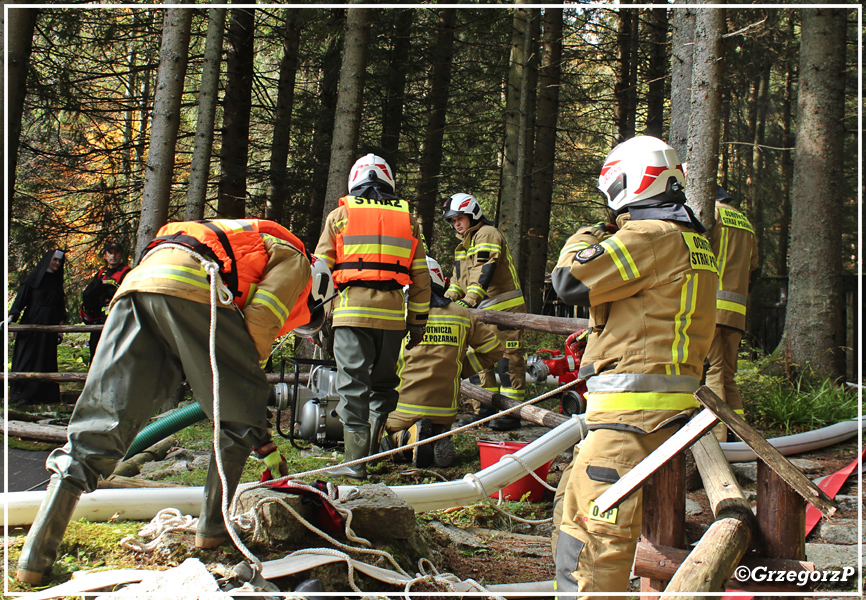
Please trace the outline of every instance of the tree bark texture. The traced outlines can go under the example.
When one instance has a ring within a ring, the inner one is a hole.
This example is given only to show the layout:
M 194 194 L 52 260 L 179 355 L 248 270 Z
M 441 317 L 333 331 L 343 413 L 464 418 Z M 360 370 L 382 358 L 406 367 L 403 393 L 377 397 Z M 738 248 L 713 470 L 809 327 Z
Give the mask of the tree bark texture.
M 174 169 L 176 144 L 188 56 L 192 10 L 185 8 L 172 8 L 165 11 L 159 66 L 154 97 L 153 120 L 148 154 L 135 256 L 139 256 L 142 250 L 155 236 L 159 228 L 166 223 Z
M 618 12 L 617 47 L 618 56 L 617 63 L 618 71 L 615 89 L 616 103 L 615 107 L 617 132 L 618 136 L 617 143 L 635 136 L 635 116 L 637 104 L 636 74 L 637 64 L 637 46 L 638 32 L 636 28 L 638 9 L 626 7 L 632 4 L 631 0 L 621 0 Z
M 274 131 L 272 139 L 266 206 L 266 215 L 268 219 L 284 224 L 285 203 L 289 193 L 287 182 L 287 168 L 291 135 L 291 129 L 300 37 L 299 8 L 288 8 L 283 11 L 285 22 L 282 41 L 283 51 L 280 67 L 276 103 L 274 111 Z
M 327 188 L 323 213 L 323 218 L 338 205 L 339 198 L 348 193 L 347 186 L 348 176 L 355 159 L 354 154 L 357 146 L 363 102 L 363 93 L 368 53 L 371 9 L 363 8 L 348 8 L 346 30 L 341 67 L 330 157 Z
M 249 148 L 249 132 L 254 64 L 255 8 L 239 8 L 230 10 L 231 20 L 226 38 L 227 51 L 226 62 L 226 85 L 220 159 L 221 174 L 218 187 L 217 216 L 221 218 L 243 218 L 245 214 L 247 167 Z
M 791 238 L 797 242 L 791 246 L 789 289 L 785 336 L 793 363 L 800 365 L 811 364 L 817 371 L 840 376 L 844 374 L 844 326 L 841 322 L 842 294 L 841 288 L 842 252 L 840 219 L 842 200 L 838 187 L 830 183 L 843 180 L 843 132 L 846 11 L 839 9 L 802 9 L 802 35 L 799 73 L 798 116 L 792 200 Z
M 688 161 L 688 135 L 691 110 L 691 94 L 696 10 L 685 6 L 689 1 L 671 6 L 672 39 L 671 50 L 671 99 L 669 136 L 668 143 L 676 150 L 682 162 Z
M 688 170 L 686 186 L 688 193 L 688 202 L 698 218 L 708 230 L 712 230 L 714 222 L 715 195 L 718 173 L 718 157 L 721 108 L 721 87 L 723 48 L 722 36 L 726 26 L 724 8 L 697 8 L 695 32 L 694 59 L 692 78 L 692 100 L 688 140 Z
M 647 114 L 645 130 L 646 134 L 662 139 L 664 134 L 664 108 L 666 97 L 666 80 L 668 59 L 667 50 L 668 17 L 666 8 L 653 8 L 650 12 L 649 37 L 650 49 L 647 76 L 648 80 L 647 103 Z
M 384 103 L 382 111 L 382 124 L 381 147 L 388 158 L 394 160 L 398 159 L 400 134 L 402 127 L 404 106 L 406 102 L 406 77 L 412 62 L 410 33 L 415 14 L 415 9 L 402 9 L 397 11 L 391 11 L 396 14 L 391 31 L 391 46 L 389 54 L 388 71 Z
M 212 8 L 207 10 L 208 20 L 207 34 L 203 61 L 196 128 L 185 213 L 186 220 L 199 220 L 204 218 L 204 210 L 207 194 L 207 187 L 210 171 L 210 161 L 212 153 L 215 119 L 218 97 L 222 48 L 224 33 L 226 8 Z
M 530 284 L 523 290 L 529 313 L 540 313 L 542 306 L 542 293 L 547 268 L 548 244 L 553 187 L 559 106 L 559 93 L 561 78 L 563 8 L 545 8 L 544 14 L 541 61 L 539 73 L 539 96 L 537 105 L 535 150 L 530 192 L 530 209 L 528 214 L 527 241 L 527 270 Z
M 309 201 L 309 210 L 303 240 L 306 248 L 315 248 L 322 226 L 328 179 L 328 162 L 333 131 L 337 97 L 337 88 L 340 69 L 340 57 L 344 39 L 345 11 L 341 8 L 331 9 L 328 27 L 328 45 L 320 67 L 321 79 L 318 91 L 321 105 L 313 134 L 313 153 L 314 159 L 312 189 Z M 293 229 L 299 229 L 293 222 Z
M 27 87 L 26 83 L 29 66 L 34 31 L 39 9 L 10 7 L 8 14 L 9 31 L 7 51 L 8 62 L 6 66 L 9 81 L 8 94 L 8 103 L 9 135 L 7 151 L 8 179 L 7 183 L 9 216 L 14 211 L 15 188 L 18 147 L 20 138 L 23 110 Z M 5 119 L 0 130 L 0 142 L 4 141 Z M 3 88 L 0 92 L 0 96 L 7 98 L 2 94 L 7 90 Z M 0 81 L 0 86 L 6 85 Z
M 442 147 L 446 123 L 446 117 L 451 80 L 456 12 L 456 8 L 441 8 L 438 13 L 439 18 L 435 44 L 433 48 L 432 73 L 430 78 L 429 109 L 428 118 L 424 136 L 424 149 L 421 157 L 416 212 L 428 247 L 432 246 L 434 239 L 434 222 L 438 215 L 439 183 L 443 151 Z

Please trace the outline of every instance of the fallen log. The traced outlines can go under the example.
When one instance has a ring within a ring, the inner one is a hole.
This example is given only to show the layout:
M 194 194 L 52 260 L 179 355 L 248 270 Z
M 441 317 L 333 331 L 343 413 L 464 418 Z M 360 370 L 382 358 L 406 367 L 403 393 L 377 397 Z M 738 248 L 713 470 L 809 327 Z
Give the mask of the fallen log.
M 46 325 L 24 324 L 9 324 L 7 327 L 9 332 L 22 332 L 43 333 L 54 332 L 61 333 L 90 332 L 100 331 L 104 328 L 102 324 L 84 325 Z
M 569 318 L 523 313 L 518 313 L 479 309 L 469 309 L 479 320 L 485 323 L 503 326 L 518 329 L 527 329 L 556 334 L 569 335 L 573 332 L 588 328 L 588 320 L 580 318 Z
M 474 399 L 491 406 L 500 411 L 509 409 L 522 403 L 472 384 L 467 380 L 462 380 L 460 387 L 460 391 L 463 396 Z M 539 407 L 528 405 L 515 412 L 520 418 L 542 426 L 553 428 L 569 420 L 569 418 Z
M 29 423 L 18 421 L 9 421 L 5 427 L 0 420 L 0 432 L 12 437 L 21 438 L 56 444 L 65 444 L 67 440 L 67 431 L 66 427 L 33 423 Z

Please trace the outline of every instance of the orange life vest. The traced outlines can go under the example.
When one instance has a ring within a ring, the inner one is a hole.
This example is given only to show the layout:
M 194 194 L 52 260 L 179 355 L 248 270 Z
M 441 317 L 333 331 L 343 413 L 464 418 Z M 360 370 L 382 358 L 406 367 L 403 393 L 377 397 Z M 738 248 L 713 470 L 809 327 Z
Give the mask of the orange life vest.
M 366 282 L 393 282 L 397 288 L 412 283 L 409 271 L 418 241 L 414 236 L 408 204 L 403 200 L 379 200 L 353 196 L 344 196 L 339 202 L 347 211 L 347 224 L 336 238 L 336 260 L 333 272 L 334 281 L 338 284 L 361 281 Z
M 165 243 L 181 244 L 218 263 L 222 278 L 234 296 L 234 303 L 240 308 L 244 308 L 250 300 L 267 264 L 268 258 L 262 236 L 269 235 L 288 243 L 306 255 L 304 245 L 297 237 L 282 226 L 272 221 L 257 219 L 220 219 L 208 221 L 190 221 L 169 223 L 160 228 L 156 237 L 145 249 L 142 256 L 154 248 Z M 310 321 L 310 315 L 307 300 L 312 282 L 308 282 L 305 289 L 282 328 L 279 336 Z

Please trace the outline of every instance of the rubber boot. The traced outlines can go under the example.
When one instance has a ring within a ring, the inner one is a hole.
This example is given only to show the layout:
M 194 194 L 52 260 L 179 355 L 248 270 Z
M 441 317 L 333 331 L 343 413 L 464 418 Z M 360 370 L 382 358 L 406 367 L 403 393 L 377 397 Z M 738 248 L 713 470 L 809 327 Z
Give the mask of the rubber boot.
M 387 415 L 374 415 L 371 412 L 370 419 L 370 442 L 367 454 L 367 456 L 371 456 L 380 452 L 379 448 L 384 434 L 384 430 L 387 419 Z M 372 462 L 368 462 L 367 465 L 372 465 Z
M 434 441 L 434 466 L 441 468 L 449 467 L 453 463 L 456 453 L 453 443 L 453 435 Z M 444 425 L 434 425 L 432 432 L 434 436 L 448 431 L 451 427 Z
M 428 468 L 434 465 L 434 443 L 426 443 L 412 449 L 412 462 L 414 467 L 419 468 Z M 410 430 L 410 442 L 423 441 L 433 436 L 433 425 L 429 418 L 422 418 L 414 423 Z
M 16 575 L 18 582 L 39 586 L 45 573 L 50 570 L 54 562 L 65 531 L 83 490 L 74 484 L 64 481 L 58 476 L 52 476 L 39 510 L 27 535 L 25 543 L 19 558 Z
M 497 411 L 486 405 L 482 404 L 477 413 L 457 420 L 456 425 L 461 427 L 490 416 L 497 413 Z
M 204 496 L 197 527 L 195 539 L 195 548 L 206 549 L 212 549 L 229 540 L 230 536 L 223 519 L 221 506 L 222 500 L 222 487 L 214 455 L 212 455 L 204 488 Z M 227 486 L 226 491 L 229 507 L 242 474 L 245 463 L 224 462 L 223 467 Z
M 370 445 L 370 439 L 371 437 L 369 427 L 355 430 L 349 430 L 344 427 L 344 444 L 345 448 L 344 463 L 353 461 L 367 457 Z M 359 463 L 355 465 L 339 467 L 326 472 L 334 477 L 346 477 L 354 479 L 365 480 L 367 476 L 365 463 Z

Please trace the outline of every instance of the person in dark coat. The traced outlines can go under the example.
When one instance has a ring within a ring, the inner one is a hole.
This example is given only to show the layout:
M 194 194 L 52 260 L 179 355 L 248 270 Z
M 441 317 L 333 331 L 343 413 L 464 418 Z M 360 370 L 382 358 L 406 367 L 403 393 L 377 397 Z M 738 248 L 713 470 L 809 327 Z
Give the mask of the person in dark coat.
M 121 243 L 111 240 L 106 243 L 104 250 L 104 258 L 107 266 L 99 270 L 82 293 L 82 303 L 80 315 L 84 324 L 105 324 L 109 305 L 114 295 L 131 267 L 125 263 L 125 255 Z M 91 361 L 95 353 L 102 331 L 95 331 L 90 334 L 89 345 Z
M 67 317 L 63 284 L 65 252 L 59 249 L 54 249 L 47 252 L 36 267 L 24 281 L 9 311 L 10 322 L 18 321 L 22 324 L 55 325 L 64 323 Z M 57 346 L 62 338 L 62 334 L 55 333 L 19 332 L 15 339 L 10 372 L 57 372 Z M 47 381 L 12 381 L 9 385 L 11 403 L 18 405 L 60 403 L 59 384 Z

